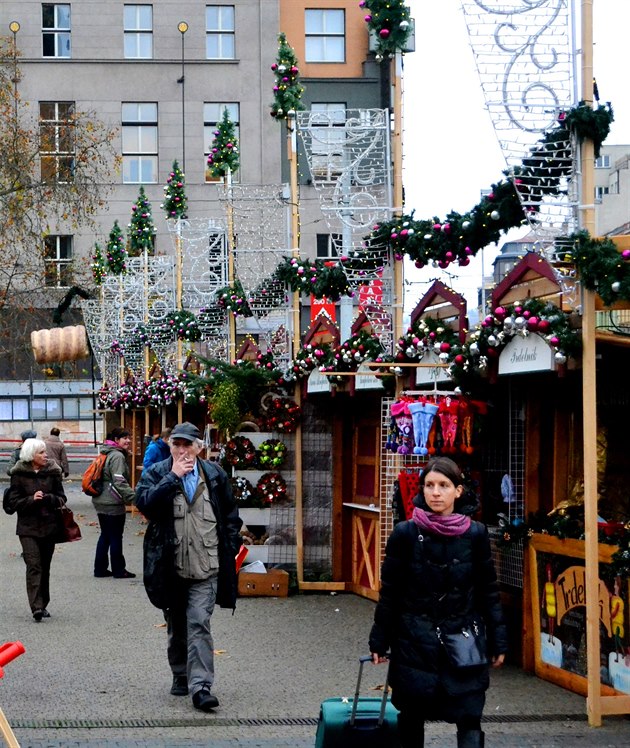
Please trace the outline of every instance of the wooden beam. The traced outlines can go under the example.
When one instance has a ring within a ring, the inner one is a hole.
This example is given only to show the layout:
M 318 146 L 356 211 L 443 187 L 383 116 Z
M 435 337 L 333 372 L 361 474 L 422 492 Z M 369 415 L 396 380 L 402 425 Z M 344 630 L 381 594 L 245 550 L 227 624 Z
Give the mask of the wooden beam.
M 333 591 L 346 592 L 346 582 L 313 582 L 299 581 L 298 586 L 300 591 Z

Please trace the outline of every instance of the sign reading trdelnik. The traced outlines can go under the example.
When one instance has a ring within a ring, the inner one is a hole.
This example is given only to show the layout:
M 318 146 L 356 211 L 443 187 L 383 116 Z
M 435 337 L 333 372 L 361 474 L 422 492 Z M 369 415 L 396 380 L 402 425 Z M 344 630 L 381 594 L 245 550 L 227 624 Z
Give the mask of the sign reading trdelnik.
M 498 374 L 511 374 L 554 370 L 554 351 L 543 338 L 536 334 L 530 333 L 526 337 L 516 336 L 506 345 L 500 355 Z

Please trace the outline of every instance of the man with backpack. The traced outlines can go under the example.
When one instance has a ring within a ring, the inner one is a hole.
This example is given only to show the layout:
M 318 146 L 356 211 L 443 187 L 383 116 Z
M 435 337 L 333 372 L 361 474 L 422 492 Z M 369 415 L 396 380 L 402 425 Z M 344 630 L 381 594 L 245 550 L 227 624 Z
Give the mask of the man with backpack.
M 95 490 L 101 490 L 96 495 L 92 495 L 92 501 L 97 513 L 101 532 L 97 542 L 94 565 L 94 577 L 135 578 L 135 574 L 127 570 L 123 550 L 123 536 L 127 505 L 131 505 L 136 495 L 130 484 L 130 472 L 128 462 L 128 451 L 131 444 L 131 433 L 122 427 L 115 427 L 107 436 L 100 455 L 105 455 L 100 478 L 94 474 L 97 470 L 88 469 L 91 479 L 86 489 L 86 481 L 84 476 L 83 491 L 90 494 Z M 111 570 L 107 567 L 111 557 Z M 94 464 L 98 468 L 98 456 Z

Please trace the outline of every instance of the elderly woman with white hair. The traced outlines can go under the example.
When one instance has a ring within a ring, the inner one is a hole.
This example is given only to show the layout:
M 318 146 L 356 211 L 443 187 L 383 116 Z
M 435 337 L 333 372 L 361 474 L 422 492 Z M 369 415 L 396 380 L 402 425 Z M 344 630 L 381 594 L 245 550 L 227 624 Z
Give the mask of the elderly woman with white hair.
M 55 461 L 48 458 L 45 441 L 35 438 L 28 438 L 23 443 L 18 461 L 10 471 L 11 484 L 4 493 L 3 508 L 7 514 L 17 513 L 16 533 L 19 537 L 26 566 L 26 582 L 27 594 L 34 621 L 39 622 L 44 618 L 50 617 L 47 608 L 50 599 L 49 588 L 50 566 L 60 528 L 59 507 L 67 502 L 62 483 L 62 471 Z

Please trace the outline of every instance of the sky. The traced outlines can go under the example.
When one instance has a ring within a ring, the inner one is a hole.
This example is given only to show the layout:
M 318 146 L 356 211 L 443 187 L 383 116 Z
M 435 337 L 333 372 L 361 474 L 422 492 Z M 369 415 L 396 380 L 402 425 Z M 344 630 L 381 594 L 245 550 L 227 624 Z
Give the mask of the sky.
M 487 111 L 468 36 L 464 14 L 459 0 L 407 0 L 416 25 L 416 51 L 404 56 L 404 99 L 403 178 L 405 186 L 405 213 L 415 209 L 416 220 L 444 216 L 452 209 L 462 214 L 479 202 L 481 190 L 500 180 L 506 164 Z M 627 52 L 630 23 L 630 0 L 593 0 L 593 65 L 601 102 L 611 101 L 615 116 L 607 144 L 630 143 L 630 97 L 627 92 Z M 454 270 L 455 277 L 438 276 L 436 270 L 425 268 L 421 272 L 407 264 L 406 275 L 405 311 L 412 309 L 436 277 L 441 277 L 448 285 L 467 297 L 469 310 L 476 306 L 477 292 L 483 274 L 491 274 L 493 261 L 500 248 L 490 246 L 477 256 L 467 268 Z M 507 5 L 508 1 L 485 0 L 488 5 Z M 578 13 L 581 6 L 580 0 L 573 0 Z M 514 5 L 523 4 L 524 0 L 508 0 Z

